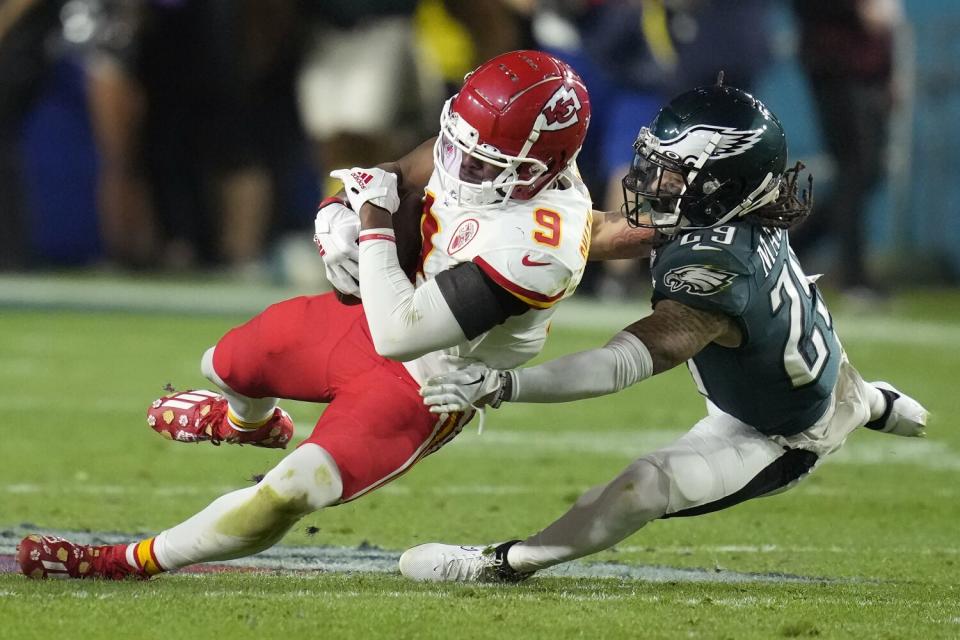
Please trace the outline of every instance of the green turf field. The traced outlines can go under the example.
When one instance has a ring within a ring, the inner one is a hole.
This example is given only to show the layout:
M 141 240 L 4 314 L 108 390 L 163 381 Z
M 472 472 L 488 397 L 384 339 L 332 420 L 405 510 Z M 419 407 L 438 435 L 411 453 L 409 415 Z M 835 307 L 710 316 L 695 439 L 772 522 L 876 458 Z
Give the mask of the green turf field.
M 376 638 L 681 638 L 849 637 L 854 638 L 960 638 L 960 436 L 954 416 L 960 415 L 957 368 L 960 358 L 960 295 L 933 292 L 899 296 L 883 313 L 836 312 L 838 329 L 852 360 L 867 379 L 887 379 L 924 402 L 933 413 L 927 440 L 906 440 L 865 431 L 853 434 L 842 452 L 793 491 L 707 516 L 654 523 L 612 550 L 578 565 L 579 576 L 549 575 L 512 587 L 414 585 L 385 570 L 341 572 L 277 571 L 168 576 L 148 582 L 30 582 L 18 575 L 0 573 L 0 638 L 250 638 L 295 637 Z M 204 349 L 247 315 L 20 308 L 0 307 L 0 407 L 3 417 L 0 475 L 0 528 L 7 541 L 27 530 L 151 533 L 176 523 L 273 464 L 281 454 L 249 448 L 178 444 L 161 439 L 145 425 L 144 410 L 169 381 L 181 388 L 202 384 L 197 362 Z M 673 438 L 700 418 L 704 408 L 685 370 L 675 370 L 613 397 L 553 407 L 512 405 L 488 416 L 485 432 L 478 436 L 473 424 L 457 440 L 395 483 L 354 503 L 307 517 L 282 544 L 315 547 L 317 558 L 361 547 L 389 564 L 407 546 L 426 541 L 481 543 L 528 535 L 558 515 L 587 487 L 610 479 L 634 457 Z M 552 331 L 548 356 L 600 344 L 635 311 L 581 303 Z M 299 437 L 308 433 L 321 408 L 291 403 Z M 627 567 L 620 577 L 602 578 L 604 567 Z

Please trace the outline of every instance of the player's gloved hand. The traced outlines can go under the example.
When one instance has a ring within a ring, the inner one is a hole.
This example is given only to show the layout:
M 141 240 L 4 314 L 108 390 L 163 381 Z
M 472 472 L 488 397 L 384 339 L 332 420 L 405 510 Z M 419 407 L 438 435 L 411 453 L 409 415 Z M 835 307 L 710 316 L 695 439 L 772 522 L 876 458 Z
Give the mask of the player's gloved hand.
M 354 211 L 359 212 L 363 204 L 368 202 L 387 211 L 392 215 L 398 210 L 400 201 L 397 189 L 397 178 L 395 174 L 378 168 L 357 168 L 348 169 L 341 169 L 331 172 L 330 176 L 340 180 L 344 185 L 351 207 Z
M 344 204 L 340 198 L 333 197 L 322 200 L 315 219 L 315 230 L 314 241 L 324 262 L 327 279 L 332 286 L 342 293 L 360 297 L 359 278 L 359 251 L 357 241 L 359 236 L 360 222 L 358 215 Z
M 488 367 L 482 363 L 447 355 L 440 357 L 442 361 L 453 364 L 460 368 L 429 378 L 421 388 L 420 393 L 432 413 L 448 413 L 481 408 L 488 405 L 496 409 L 502 401 L 504 373 Z

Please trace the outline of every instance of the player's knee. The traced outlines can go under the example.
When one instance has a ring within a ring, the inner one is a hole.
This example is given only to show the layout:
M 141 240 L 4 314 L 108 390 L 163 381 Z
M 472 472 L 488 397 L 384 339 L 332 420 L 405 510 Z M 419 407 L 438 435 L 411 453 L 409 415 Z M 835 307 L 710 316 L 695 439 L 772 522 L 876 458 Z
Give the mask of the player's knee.
M 216 347 L 210 347 L 203 355 L 201 359 L 201 373 L 205 378 L 219 387 L 223 385 L 223 381 L 214 369 L 214 354 Z
M 645 459 L 640 459 L 631 464 L 615 481 L 613 489 L 619 492 L 619 499 L 626 517 L 640 525 L 663 516 L 667 509 L 669 498 L 669 478 L 658 466 Z
M 668 479 L 669 495 L 669 511 L 672 513 L 711 502 L 723 497 L 725 488 L 730 481 L 707 458 L 701 455 L 672 453 L 661 458 L 661 466 Z
M 340 498 L 343 490 L 339 470 L 329 454 L 317 445 L 308 444 L 299 448 L 288 456 L 265 476 L 260 485 L 274 496 L 277 510 L 292 514 L 303 515 L 336 503 Z

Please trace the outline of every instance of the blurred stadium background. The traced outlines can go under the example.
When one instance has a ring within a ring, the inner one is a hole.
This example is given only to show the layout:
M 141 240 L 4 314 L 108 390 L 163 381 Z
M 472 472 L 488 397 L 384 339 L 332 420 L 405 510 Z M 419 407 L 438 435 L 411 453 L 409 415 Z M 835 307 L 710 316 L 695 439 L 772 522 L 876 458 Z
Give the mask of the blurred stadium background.
M 797 6 L 811 3 L 764 0 L 626 0 L 605 2 L 578 0 L 370 0 L 311 2 L 292 0 L 6 0 L 0 7 L 0 141 L 0 217 L 4 226 L 0 264 L 10 272 L 79 268 L 95 272 L 214 274 L 322 287 L 322 268 L 308 245 L 315 201 L 331 187 L 321 177 L 333 168 L 388 160 L 435 131 L 440 106 L 468 68 L 499 51 L 525 47 L 546 48 L 567 57 L 585 78 L 598 107 L 581 163 L 599 207 L 618 204 L 605 185 L 629 156 L 632 137 L 664 97 L 709 80 L 723 66 L 729 81 L 752 89 L 781 117 L 789 134 L 792 158 L 805 160 L 817 178 L 818 203 L 850 181 L 852 166 L 839 166 L 825 150 L 801 56 Z M 814 5 L 899 7 L 902 17 L 893 22 L 892 110 L 887 145 L 881 145 L 883 179 L 869 190 L 864 224 L 871 285 L 956 284 L 960 270 L 960 164 L 954 151 L 960 141 L 960 79 L 955 62 L 960 54 L 960 7 L 950 0 L 862 0 Z M 805 261 L 829 273 L 843 268 L 845 246 L 836 232 L 804 247 Z M 588 279 L 585 291 L 616 298 L 637 293 L 635 272 L 628 266 Z

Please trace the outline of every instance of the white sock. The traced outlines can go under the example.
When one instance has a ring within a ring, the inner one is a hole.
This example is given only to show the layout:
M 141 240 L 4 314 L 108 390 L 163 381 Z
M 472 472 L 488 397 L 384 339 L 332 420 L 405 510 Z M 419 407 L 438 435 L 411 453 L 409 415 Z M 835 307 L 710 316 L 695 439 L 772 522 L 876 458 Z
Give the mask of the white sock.
M 184 522 L 157 535 L 152 548 L 160 565 L 166 571 L 201 562 L 226 560 L 254 554 L 275 544 L 303 516 L 322 507 L 337 503 L 342 493 L 342 484 L 336 464 L 325 450 L 314 444 L 307 444 L 295 450 L 270 471 L 258 485 L 234 491 L 217 499 L 203 510 Z
M 870 422 L 881 417 L 886 409 L 886 398 L 880 390 L 870 383 L 866 383 L 865 386 L 868 398 L 867 398 L 870 409 Z
M 507 559 L 510 566 L 520 572 L 534 571 L 597 552 L 610 547 L 637 531 L 647 523 L 665 514 L 668 502 L 667 488 L 663 474 L 653 465 L 642 459 L 635 462 L 609 484 L 594 487 L 580 497 L 570 510 L 542 531 L 511 547 L 508 551 Z
M 201 371 L 204 376 L 218 387 L 228 402 L 229 411 L 228 419 L 232 427 L 240 431 L 255 429 L 268 420 L 273 414 L 278 402 L 278 398 L 251 398 L 233 391 L 220 377 L 216 372 L 213 365 L 213 357 L 215 348 L 212 347 L 205 352 L 201 362 Z

